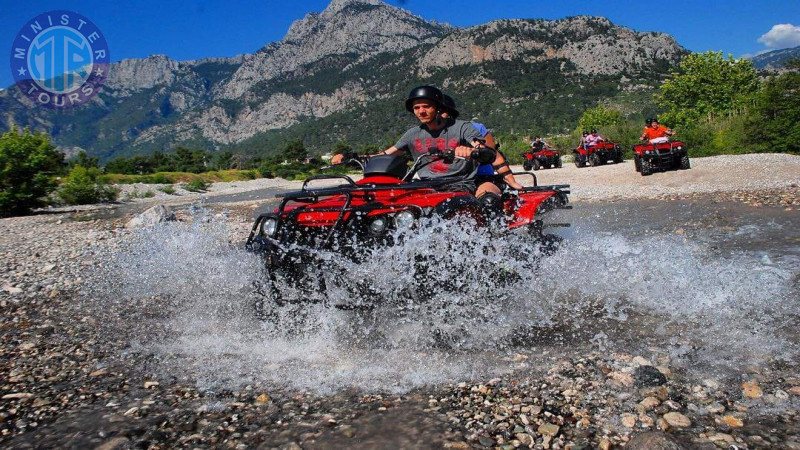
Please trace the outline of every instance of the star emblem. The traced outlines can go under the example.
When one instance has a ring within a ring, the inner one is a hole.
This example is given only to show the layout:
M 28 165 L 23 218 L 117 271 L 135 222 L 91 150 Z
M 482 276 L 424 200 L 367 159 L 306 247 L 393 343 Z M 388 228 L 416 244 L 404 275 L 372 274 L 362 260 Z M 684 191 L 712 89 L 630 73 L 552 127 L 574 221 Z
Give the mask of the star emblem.
M 95 73 L 95 75 L 99 77 L 102 76 L 103 72 L 103 70 L 99 68 L 98 68 Z
M 26 71 L 23 67 L 20 67 L 18 70 L 18 74 L 21 76 L 25 76 L 27 72 Z

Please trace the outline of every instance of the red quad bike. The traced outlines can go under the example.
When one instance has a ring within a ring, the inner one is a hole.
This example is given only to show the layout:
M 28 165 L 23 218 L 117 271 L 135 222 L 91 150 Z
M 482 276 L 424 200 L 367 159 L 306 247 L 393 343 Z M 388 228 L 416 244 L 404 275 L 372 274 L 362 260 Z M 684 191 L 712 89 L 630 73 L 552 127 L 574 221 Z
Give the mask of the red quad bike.
M 304 182 L 301 190 L 276 195 L 282 199 L 274 211 L 257 217 L 246 243 L 246 249 L 262 254 L 271 277 L 277 275 L 291 282 L 303 283 L 303 271 L 310 267 L 321 267 L 320 251 L 339 253 L 356 262 L 370 258 L 370 249 L 401 244 L 403 232 L 411 232 L 429 218 L 453 219 L 462 214 L 471 217 L 481 226 L 528 231 L 541 245 L 557 244 L 558 236 L 542 234 L 545 226 L 570 226 L 566 224 L 544 224 L 540 216 L 551 209 L 568 209 L 568 185 L 538 186 L 533 172 L 519 172 L 534 177 L 534 186 L 525 188 L 514 195 L 504 194 L 496 210 L 487 215 L 487 207 L 462 186 L 473 181 L 460 177 L 411 180 L 419 169 L 440 159 L 454 158 L 452 153 L 444 154 L 433 149 L 418 158 L 409 169 L 407 158 L 397 155 L 373 156 L 362 165 L 364 177 L 357 182 L 345 175 L 319 175 L 311 177 Z M 313 188 L 309 186 L 315 180 L 337 180 L 344 182 L 334 187 Z M 278 304 L 314 301 L 306 299 L 299 301 L 276 298 L 274 291 L 271 296 Z M 352 307 L 336 304 L 337 308 L 348 309 Z M 352 158 L 349 163 L 361 163 Z M 499 215 L 505 220 L 493 220 Z M 321 288 L 318 284 L 312 290 Z
M 562 164 L 561 157 L 558 151 L 550 148 L 544 148 L 539 150 L 532 149 L 522 154 L 523 158 L 523 167 L 525 171 L 538 170 L 543 167 L 548 169 L 552 167 L 561 168 Z
M 581 168 L 587 165 L 591 167 L 602 165 L 609 161 L 613 161 L 615 163 L 619 163 L 623 162 L 623 154 L 621 145 L 619 143 L 603 142 L 585 147 L 581 146 L 573 150 L 574 156 L 574 160 L 576 167 Z
M 647 176 L 657 170 L 669 170 L 674 169 L 685 170 L 690 169 L 690 163 L 687 148 L 683 142 L 677 141 L 657 144 L 633 145 L 635 169 L 643 176 Z

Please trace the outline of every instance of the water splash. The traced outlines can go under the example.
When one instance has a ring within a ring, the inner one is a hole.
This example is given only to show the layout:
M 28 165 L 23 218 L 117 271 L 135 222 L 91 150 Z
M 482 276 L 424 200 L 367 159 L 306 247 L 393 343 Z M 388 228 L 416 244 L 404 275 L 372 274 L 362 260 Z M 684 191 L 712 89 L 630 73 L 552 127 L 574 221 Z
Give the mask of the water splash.
M 655 346 L 670 354 L 676 363 L 716 371 L 777 358 L 796 363 L 799 345 L 784 317 L 797 317 L 795 267 L 786 260 L 764 262 L 763 255 L 745 252 L 724 256 L 711 251 L 707 243 L 695 243 L 681 236 L 632 236 L 583 230 L 569 234 L 556 255 L 543 257 L 539 248 L 526 233 L 490 238 L 469 224 L 450 222 L 432 224 L 407 237 L 405 243 L 379 252 L 362 264 L 325 253 L 326 264 L 320 271 L 326 291 L 310 293 L 341 304 L 349 301 L 386 303 L 368 311 L 344 311 L 317 304 L 300 306 L 265 303 L 268 320 L 256 320 L 253 308 L 265 297 L 257 288 L 269 278 L 259 257 L 241 249 L 241 237 L 224 222 L 202 214 L 187 222 L 166 224 L 134 234 L 107 256 L 106 267 L 95 275 L 93 295 L 108 312 L 123 318 L 121 333 L 147 351 L 155 352 L 164 372 L 195 381 L 205 389 L 225 389 L 258 382 L 328 393 L 352 386 L 369 391 L 406 391 L 415 387 L 507 373 L 517 369 L 508 356 L 521 351 L 534 355 L 550 352 L 575 352 L 600 347 L 640 353 Z M 281 281 L 275 286 L 286 295 L 309 295 Z M 425 261 L 426 271 L 419 272 L 419 261 Z

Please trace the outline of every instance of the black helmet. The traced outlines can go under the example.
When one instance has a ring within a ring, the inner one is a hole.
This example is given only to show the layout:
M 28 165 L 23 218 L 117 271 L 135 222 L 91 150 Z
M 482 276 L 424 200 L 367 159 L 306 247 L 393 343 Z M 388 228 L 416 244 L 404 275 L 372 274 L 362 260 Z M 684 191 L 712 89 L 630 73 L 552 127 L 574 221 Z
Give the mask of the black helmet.
M 406 108 L 408 112 L 413 112 L 413 101 L 419 99 L 424 99 L 431 100 L 437 108 L 441 108 L 443 101 L 443 94 L 438 88 L 426 85 L 414 88 L 409 94 L 405 104 Z
M 582 134 L 584 135 L 588 135 L 589 133 L 585 130 L 583 130 Z
M 649 125 L 653 122 L 657 120 L 653 118 L 647 118 L 645 122 L 646 122 L 647 125 Z
M 456 108 L 456 104 L 453 98 L 447 94 L 443 94 L 442 109 L 450 115 L 453 119 L 457 119 L 460 114 Z
M 592 129 L 591 132 L 592 134 L 597 133 L 597 130 L 596 129 Z

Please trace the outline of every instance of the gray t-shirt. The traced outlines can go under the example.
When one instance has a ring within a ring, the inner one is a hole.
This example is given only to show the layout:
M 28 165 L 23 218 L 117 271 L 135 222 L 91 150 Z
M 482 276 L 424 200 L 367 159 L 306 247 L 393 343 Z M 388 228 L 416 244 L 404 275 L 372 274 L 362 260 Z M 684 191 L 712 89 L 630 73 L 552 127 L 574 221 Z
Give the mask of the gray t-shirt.
M 452 150 L 461 145 L 470 146 L 472 141 L 481 137 L 477 129 L 469 122 L 458 120 L 449 120 L 443 129 L 431 131 L 423 124 L 410 129 L 401 137 L 395 145 L 397 149 L 407 151 L 415 159 L 433 147 L 443 151 Z M 455 159 L 451 165 L 441 161 L 436 161 L 423 167 L 418 173 L 421 178 L 433 178 L 456 175 L 474 177 L 478 166 L 476 161 L 469 159 Z

